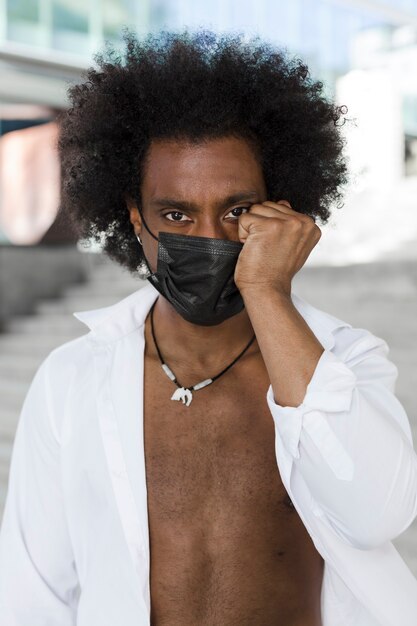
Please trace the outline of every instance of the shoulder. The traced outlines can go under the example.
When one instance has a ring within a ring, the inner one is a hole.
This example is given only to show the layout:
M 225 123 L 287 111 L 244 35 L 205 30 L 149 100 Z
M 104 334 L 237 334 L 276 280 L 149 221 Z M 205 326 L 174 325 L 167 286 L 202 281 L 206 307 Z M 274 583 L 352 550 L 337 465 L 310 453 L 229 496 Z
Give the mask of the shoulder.
M 91 384 L 91 374 L 92 368 L 88 366 L 91 362 L 90 352 L 85 335 L 67 342 L 50 351 L 43 359 L 38 366 L 27 390 L 21 407 L 19 423 L 24 423 L 34 437 L 36 432 L 46 439 L 51 432 L 55 440 L 59 443 L 61 429 L 74 389 L 80 388 L 80 383 L 87 385 Z
M 74 391 L 93 384 L 93 375 L 94 369 L 92 348 L 89 342 L 88 333 L 79 337 L 66 342 L 51 350 L 39 365 L 32 384 L 41 385 L 51 412 L 62 414 Z

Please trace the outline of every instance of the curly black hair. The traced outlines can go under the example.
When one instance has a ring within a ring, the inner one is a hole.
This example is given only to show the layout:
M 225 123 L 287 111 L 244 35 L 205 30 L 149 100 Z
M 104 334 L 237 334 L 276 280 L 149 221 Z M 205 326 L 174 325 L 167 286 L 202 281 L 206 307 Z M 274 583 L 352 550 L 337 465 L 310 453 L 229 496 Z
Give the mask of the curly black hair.
M 326 223 L 330 216 L 329 205 L 342 197 L 341 187 L 348 182 L 347 167 L 343 153 L 345 141 L 340 132 L 338 121 L 347 111 L 347 106 L 336 106 L 323 95 L 323 82 L 311 79 L 307 65 L 297 57 L 291 58 L 285 48 L 278 49 L 256 37 L 246 41 L 242 33 L 216 34 L 208 30 L 151 33 L 141 39 L 126 27 L 123 31 L 124 50 L 122 54 L 105 41 L 104 50 L 93 57 L 98 65 L 82 72 L 84 82 L 67 87 L 71 107 L 58 116 L 59 132 L 58 147 L 61 169 L 61 202 L 59 211 L 66 217 L 82 239 L 92 239 L 101 244 L 102 251 L 133 273 L 143 260 L 142 249 L 135 236 L 126 205 L 126 193 L 140 205 L 142 166 L 152 139 L 169 138 L 187 139 L 193 142 L 225 136 L 236 136 L 250 140 L 257 150 L 265 180 L 268 196 L 271 200 L 288 199 L 293 209 Z

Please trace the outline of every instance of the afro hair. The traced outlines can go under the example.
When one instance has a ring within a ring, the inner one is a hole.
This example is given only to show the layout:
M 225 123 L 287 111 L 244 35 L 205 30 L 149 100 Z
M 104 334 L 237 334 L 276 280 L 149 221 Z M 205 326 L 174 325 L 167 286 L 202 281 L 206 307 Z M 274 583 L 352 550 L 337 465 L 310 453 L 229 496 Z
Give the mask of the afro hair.
M 81 84 L 70 85 L 68 89 L 70 107 L 58 116 L 59 134 L 58 144 L 61 172 L 61 200 L 59 212 L 74 228 L 81 239 L 99 241 L 103 252 L 134 274 L 143 260 L 142 248 L 138 245 L 126 205 L 126 194 L 134 198 L 140 208 L 143 164 L 152 139 L 186 139 L 194 142 L 225 136 L 236 136 L 251 140 L 260 159 L 269 199 L 277 201 L 280 197 L 288 199 L 293 209 L 326 223 L 330 216 L 329 205 L 342 199 L 341 187 L 348 182 L 347 167 L 343 153 L 345 142 L 340 132 L 338 121 L 348 111 L 346 106 L 336 106 L 323 95 L 323 82 L 311 80 L 307 65 L 297 57 L 290 57 L 285 49 L 278 49 L 256 37 L 248 40 L 241 34 L 216 34 L 208 30 L 173 32 L 163 31 L 140 38 L 126 27 L 123 31 L 124 51 L 118 53 L 107 41 L 103 51 L 94 56 L 97 66 L 84 71 Z

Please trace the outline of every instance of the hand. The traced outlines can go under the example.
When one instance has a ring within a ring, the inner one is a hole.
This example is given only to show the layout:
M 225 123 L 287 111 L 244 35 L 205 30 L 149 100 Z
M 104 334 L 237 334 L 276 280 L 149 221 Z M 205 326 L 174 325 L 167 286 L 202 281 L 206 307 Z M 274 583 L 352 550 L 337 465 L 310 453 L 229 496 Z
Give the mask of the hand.
M 266 201 L 261 204 L 253 204 L 248 212 L 239 216 L 238 227 L 239 239 L 244 245 L 239 255 L 234 274 L 234 280 L 242 295 L 249 290 L 259 290 L 272 289 L 290 296 L 292 279 L 305 263 L 309 255 L 321 237 L 321 230 L 315 223 L 313 218 L 293 210 L 288 201 L 282 200 L 278 202 Z

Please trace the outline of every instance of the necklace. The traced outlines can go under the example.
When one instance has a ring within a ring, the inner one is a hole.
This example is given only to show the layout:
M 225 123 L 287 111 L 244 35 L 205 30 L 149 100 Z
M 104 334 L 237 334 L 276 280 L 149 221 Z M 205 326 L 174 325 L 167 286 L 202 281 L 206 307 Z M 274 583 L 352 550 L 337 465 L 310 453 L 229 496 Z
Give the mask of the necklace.
M 244 354 L 256 338 L 255 333 L 252 338 L 241 353 L 225 368 L 219 373 L 211 378 L 208 378 L 196 384 L 190 388 L 183 387 L 178 381 L 175 375 L 163 359 L 157 343 L 154 330 L 153 315 L 153 311 L 156 301 L 155 301 L 151 308 L 150 314 L 152 335 L 161 365 L 162 368 L 166 374 L 176 385 L 177 389 L 172 396 L 170 400 L 182 400 L 183 404 L 189 406 L 193 398 L 192 391 L 196 391 L 212 383 L 216 380 L 232 367 Z

